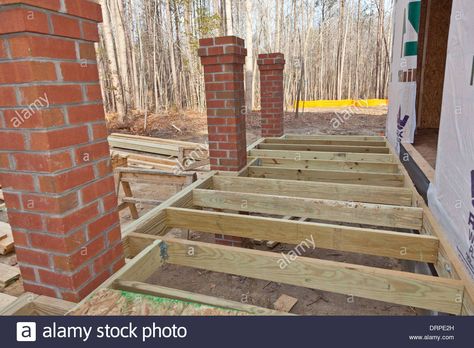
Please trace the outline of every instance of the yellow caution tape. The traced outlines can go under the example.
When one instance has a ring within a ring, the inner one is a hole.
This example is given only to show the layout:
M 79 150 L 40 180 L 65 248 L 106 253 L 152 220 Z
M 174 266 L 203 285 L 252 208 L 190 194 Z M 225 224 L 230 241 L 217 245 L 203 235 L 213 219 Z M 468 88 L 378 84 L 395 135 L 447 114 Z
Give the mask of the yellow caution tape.
M 344 100 L 326 100 L 304 101 L 300 101 L 298 104 L 299 108 L 321 108 L 344 107 L 365 107 L 384 106 L 388 105 L 388 99 L 362 99 L 358 100 L 350 99 L 346 99 Z M 295 101 L 295 109 L 297 104 Z

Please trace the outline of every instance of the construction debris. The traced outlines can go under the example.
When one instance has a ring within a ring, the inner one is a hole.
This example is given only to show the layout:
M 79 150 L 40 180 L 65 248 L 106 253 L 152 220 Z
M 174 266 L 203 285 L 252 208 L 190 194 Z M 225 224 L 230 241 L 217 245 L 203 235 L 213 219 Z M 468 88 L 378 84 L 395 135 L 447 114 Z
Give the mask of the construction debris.
M 289 313 L 291 310 L 298 301 L 296 298 L 283 294 L 276 300 L 278 301 L 274 302 L 274 306 L 275 310 L 276 310 Z

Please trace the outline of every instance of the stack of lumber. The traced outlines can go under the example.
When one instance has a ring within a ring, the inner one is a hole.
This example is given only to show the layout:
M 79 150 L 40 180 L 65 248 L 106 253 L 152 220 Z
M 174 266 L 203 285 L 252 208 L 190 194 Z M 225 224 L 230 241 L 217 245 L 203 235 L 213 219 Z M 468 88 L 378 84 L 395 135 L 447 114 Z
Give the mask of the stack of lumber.
M 126 167 L 128 166 L 139 167 L 147 169 L 158 169 L 168 171 L 172 171 L 178 164 L 177 160 L 175 159 L 162 158 L 155 156 L 140 154 L 131 152 L 127 152 L 118 150 L 112 150 L 111 153 L 112 158 L 118 156 L 122 157 L 126 157 L 127 161 L 127 165 L 114 166 L 114 170 L 118 167 Z
M 123 134 L 114 133 L 108 137 L 109 145 L 115 149 L 121 149 L 123 155 L 123 150 L 132 151 L 136 151 L 140 153 L 147 153 L 155 155 L 167 156 L 170 158 L 156 159 L 143 159 L 144 155 L 139 154 L 127 153 L 130 165 L 134 163 L 152 169 L 169 169 L 162 166 L 167 166 L 176 167 L 176 164 L 180 165 L 182 170 L 191 170 L 209 163 L 209 153 L 206 145 L 197 143 L 174 140 L 158 138 Z M 160 163 L 160 161 L 168 161 L 168 163 Z
M 11 228 L 9 224 L 4 222 L 0 222 L 0 255 L 4 255 L 14 250 L 14 243 Z
M 20 272 L 18 267 L 11 266 L 1 263 L 0 264 L 0 290 L 6 287 L 15 281 L 20 278 Z

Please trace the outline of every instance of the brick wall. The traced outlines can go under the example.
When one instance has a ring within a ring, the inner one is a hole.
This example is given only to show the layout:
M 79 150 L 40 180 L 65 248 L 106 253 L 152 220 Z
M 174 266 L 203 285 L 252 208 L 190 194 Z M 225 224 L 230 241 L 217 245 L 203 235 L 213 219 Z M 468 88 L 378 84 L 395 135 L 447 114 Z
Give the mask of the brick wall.
M 200 40 L 199 56 L 204 67 L 204 74 L 206 94 L 209 146 L 211 166 L 212 170 L 237 171 L 243 168 L 247 163 L 246 144 L 244 79 L 243 66 L 245 61 L 246 51 L 243 40 L 234 36 L 208 38 Z
M 270 54 L 260 54 L 257 61 L 260 72 L 261 96 L 261 131 L 262 137 L 281 137 L 284 133 L 284 103 L 283 80 L 283 73 L 285 62 L 283 53 L 272 53 Z
M 123 265 L 124 261 L 113 176 L 111 167 L 94 44 L 98 39 L 97 23 L 101 21 L 100 5 L 84 0 L 51 0 L 47 1 L 29 0 L 0 0 L 0 50 L 0 178 L 3 188 L 25 290 L 73 301 L 80 300 Z

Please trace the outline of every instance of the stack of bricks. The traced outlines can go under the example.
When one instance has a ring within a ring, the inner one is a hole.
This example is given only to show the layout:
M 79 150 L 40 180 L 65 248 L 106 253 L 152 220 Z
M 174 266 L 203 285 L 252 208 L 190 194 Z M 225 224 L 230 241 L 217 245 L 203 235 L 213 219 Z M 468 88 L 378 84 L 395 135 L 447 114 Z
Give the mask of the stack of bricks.
M 257 62 L 260 70 L 261 98 L 261 125 L 262 137 L 281 137 L 284 133 L 284 103 L 283 80 L 283 73 L 285 62 L 283 53 L 271 53 L 269 54 L 259 54 Z
M 0 0 L 0 101 L 0 180 L 2 184 L 25 290 L 78 302 L 124 264 L 124 260 L 113 175 L 111 168 L 107 134 L 94 43 L 99 40 L 97 24 L 101 21 L 101 10 L 98 4 L 84 0 L 26 0 L 22 1 Z
M 200 39 L 199 53 L 204 70 L 207 110 L 209 150 L 211 170 L 238 171 L 244 167 L 247 161 L 246 146 L 245 100 L 243 67 L 247 53 L 242 39 L 234 36 Z

